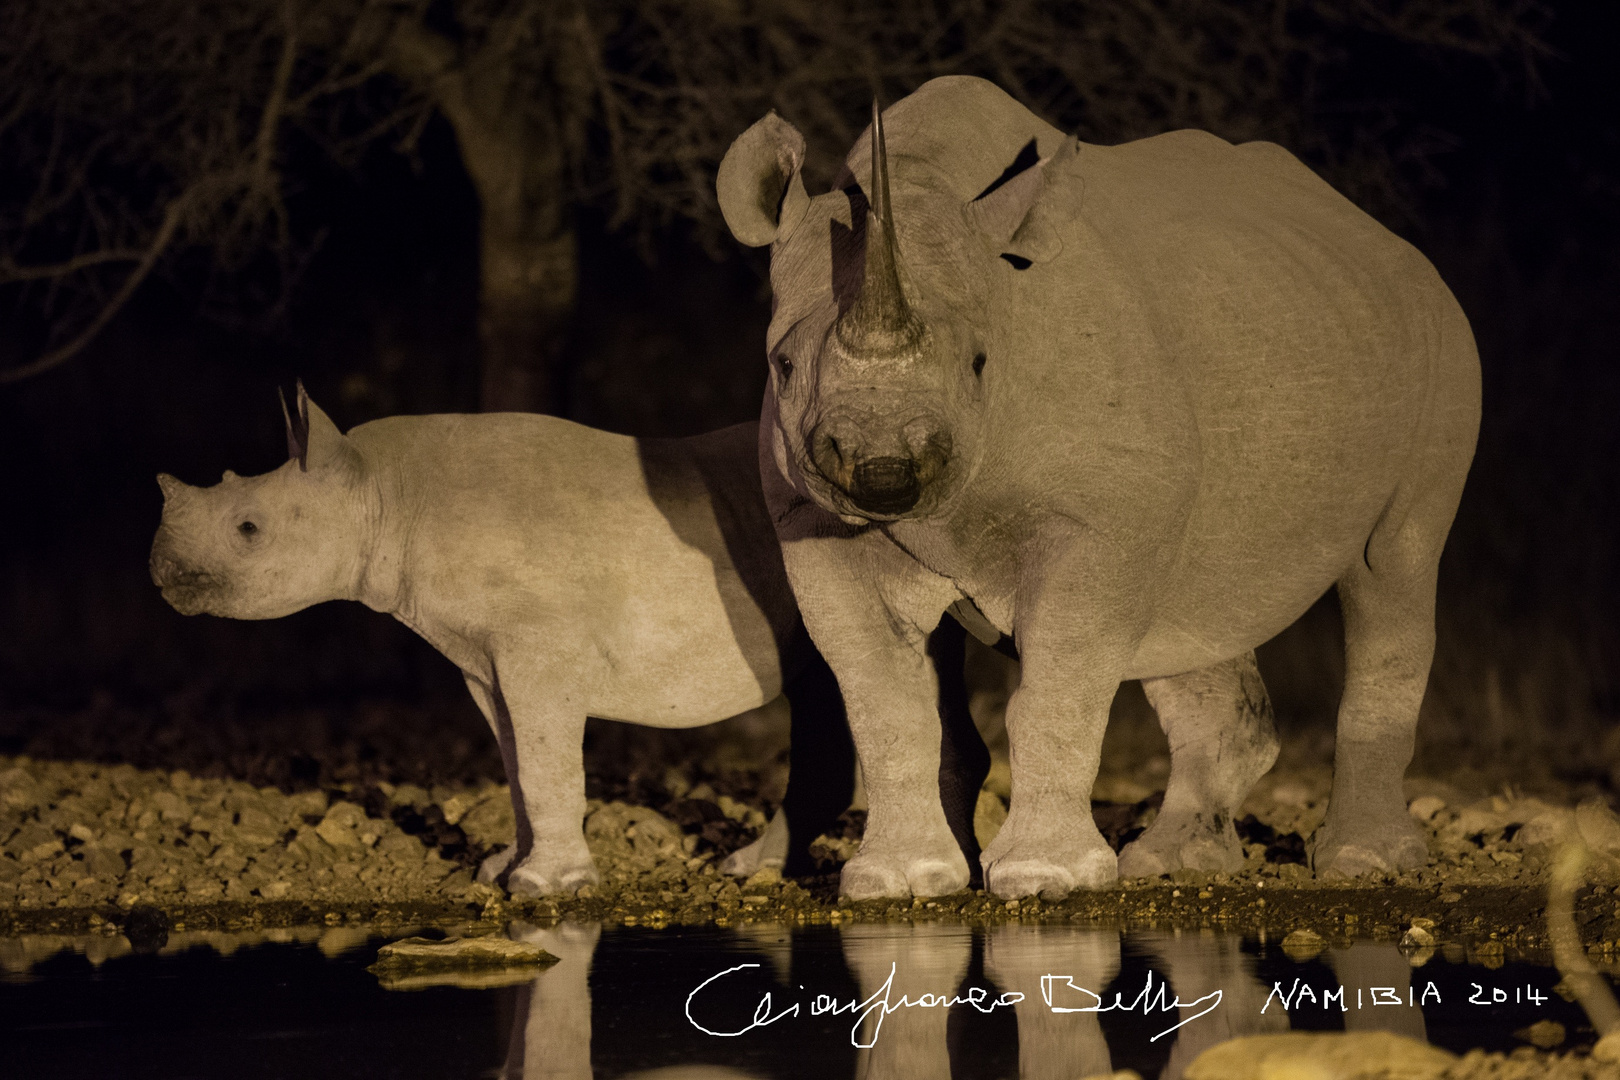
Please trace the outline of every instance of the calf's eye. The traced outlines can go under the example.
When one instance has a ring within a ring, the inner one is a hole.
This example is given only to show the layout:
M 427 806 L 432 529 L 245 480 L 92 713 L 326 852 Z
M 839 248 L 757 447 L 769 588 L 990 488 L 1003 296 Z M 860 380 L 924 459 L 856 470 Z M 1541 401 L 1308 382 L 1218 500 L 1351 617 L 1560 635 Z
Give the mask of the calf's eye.
M 252 537 L 257 533 L 258 529 L 255 523 L 249 520 L 244 520 L 238 526 L 239 533 L 245 537 Z

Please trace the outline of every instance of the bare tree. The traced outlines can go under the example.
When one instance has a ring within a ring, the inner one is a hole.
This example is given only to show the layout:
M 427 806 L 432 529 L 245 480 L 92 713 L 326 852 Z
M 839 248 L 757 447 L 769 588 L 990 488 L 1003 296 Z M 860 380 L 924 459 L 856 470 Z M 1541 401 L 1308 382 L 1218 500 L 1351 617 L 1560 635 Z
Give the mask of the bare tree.
M 650 231 L 672 220 L 691 220 L 711 243 L 723 236 L 712 192 L 714 169 L 732 138 L 770 107 L 790 117 L 808 136 L 823 180 L 853 139 L 873 95 L 890 101 L 938 74 L 978 74 L 994 79 L 1050 120 L 1092 141 L 1113 142 L 1179 127 L 1203 127 L 1231 139 L 1272 138 L 1300 152 L 1358 198 L 1396 206 L 1410 168 L 1438 145 L 1434 132 L 1403 125 L 1398 102 L 1347 95 L 1353 41 L 1372 40 L 1495 64 L 1514 85 L 1533 87 L 1545 10 L 1533 0 L 960 0 L 275 0 L 14 0 L 0 7 L 0 282 L 56 329 L 37 355 L 0 371 L 0 384 L 45 371 L 80 351 L 167 256 L 202 247 L 230 267 L 260 252 L 291 252 L 280 155 L 287 132 L 297 126 L 340 158 L 384 137 L 408 152 L 431 115 L 447 119 L 480 204 L 482 401 L 485 408 L 559 410 L 563 343 L 578 284 L 574 208 L 603 205 L 614 225 Z
M 43 312 L 52 331 L 36 357 L 0 370 L 0 383 L 14 382 L 53 368 L 79 352 L 112 318 L 164 259 L 188 248 L 206 247 L 223 267 L 237 266 L 265 250 L 287 254 L 289 239 L 280 156 L 284 128 L 376 74 L 322 56 L 308 46 L 310 21 L 291 0 L 265 6 L 210 4 L 207 18 L 198 18 L 199 0 L 143 0 L 137 5 L 91 0 L 20 0 L 0 7 L 0 285 L 13 286 L 15 305 Z

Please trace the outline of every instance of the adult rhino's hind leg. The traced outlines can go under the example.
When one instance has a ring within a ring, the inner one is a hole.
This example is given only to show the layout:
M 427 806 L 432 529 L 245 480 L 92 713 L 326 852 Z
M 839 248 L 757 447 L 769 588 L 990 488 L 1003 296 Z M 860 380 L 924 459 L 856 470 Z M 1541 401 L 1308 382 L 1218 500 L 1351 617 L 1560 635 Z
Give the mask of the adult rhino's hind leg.
M 1381 537 L 1377 530 L 1368 546 L 1369 559 L 1357 562 L 1337 584 L 1345 626 L 1346 678 L 1338 718 L 1333 783 L 1327 815 L 1315 838 L 1312 864 L 1319 877 L 1353 877 L 1373 871 L 1390 872 L 1424 865 L 1428 854 L 1425 834 L 1406 810 L 1402 781 L 1414 749 L 1416 726 L 1434 650 L 1434 611 L 1437 564 L 1446 529 L 1425 529 L 1421 519 L 1409 521 L 1392 536 Z
M 1273 766 L 1279 749 L 1271 704 L 1251 652 L 1211 667 L 1170 677 L 1143 680 L 1143 690 L 1158 715 L 1170 745 L 1171 771 L 1161 810 L 1147 832 L 1120 852 L 1119 871 L 1122 877 L 1154 876 L 1182 869 L 1236 872 L 1245 861 L 1233 819 L 1252 785 Z
M 1434 651 L 1435 598 L 1439 558 L 1460 499 L 1477 437 L 1480 411 L 1479 364 L 1467 322 L 1453 300 L 1444 294 L 1440 321 L 1434 393 L 1425 436 L 1390 504 L 1368 537 L 1362 559 L 1356 560 L 1336 583 L 1345 627 L 1346 679 L 1338 717 L 1334 780 L 1327 814 L 1313 845 L 1313 867 L 1319 876 L 1334 877 L 1415 867 L 1427 862 L 1426 836 L 1405 810 L 1402 781 L 1414 749 L 1416 725 Z M 1432 287 L 1446 293 L 1436 277 Z

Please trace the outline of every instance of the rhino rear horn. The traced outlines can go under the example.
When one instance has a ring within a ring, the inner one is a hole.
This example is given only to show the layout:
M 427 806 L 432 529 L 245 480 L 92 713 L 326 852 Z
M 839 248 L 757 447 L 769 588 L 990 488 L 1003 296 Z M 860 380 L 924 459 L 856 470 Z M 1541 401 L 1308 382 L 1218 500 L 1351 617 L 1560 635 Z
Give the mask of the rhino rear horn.
M 296 394 L 298 414 L 296 418 L 289 412 L 285 396 L 280 386 L 276 389 L 284 418 L 289 458 L 298 460 L 301 471 L 308 471 L 309 429 L 308 398 L 300 378 L 297 382 Z
M 801 173 L 806 151 L 805 138 L 796 128 L 772 111 L 740 135 L 726 152 L 718 171 L 715 190 L 723 215 L 734 236 L 745 245 L 757 247 L 785 240 L 804 217 L 809 204 Z

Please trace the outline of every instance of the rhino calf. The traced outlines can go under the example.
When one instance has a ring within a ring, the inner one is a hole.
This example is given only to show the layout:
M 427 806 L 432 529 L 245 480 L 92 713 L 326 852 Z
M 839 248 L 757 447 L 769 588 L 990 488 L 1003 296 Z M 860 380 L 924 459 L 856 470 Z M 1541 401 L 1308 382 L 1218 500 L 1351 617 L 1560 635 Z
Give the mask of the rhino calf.
M 517 843 L 486 861 L 481 878 L 507 873 L 507 887 L 520 895 L 568 892 L 599 880 L 582 832 L 585 799 L 582 741 L 587 715 L 665 728 L 700 726 L 761 706 L 785 690 L 793 709 L 793 771 L 784 808 L 751 861 L 786 856 L 789 872 L 809 869 L 808 845 L 850 804 L 854 758 L 836 682 L 803 630 L 760 487 L 754 423 L 686 439 L 640 440 L 528 413 L 381 418 L 343 435 L 299 387 L 297 418 L 288 417 L 290 460 L 272 473 L 196 488 L 163 474 L 164 509 L 151 554 L 151 577 L 177 611 L 247 619 L 277 618 L 326 600 L 351 599 L 398 618 L 458 666 L 499 743 L 516 811 Z M 941 695 L 948 739 L 963 739 L 966 781 L 951 805 L 954 827 L 971 842 L 972 801 L 989 763 L 966 712 L 957 634 Z

